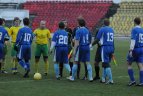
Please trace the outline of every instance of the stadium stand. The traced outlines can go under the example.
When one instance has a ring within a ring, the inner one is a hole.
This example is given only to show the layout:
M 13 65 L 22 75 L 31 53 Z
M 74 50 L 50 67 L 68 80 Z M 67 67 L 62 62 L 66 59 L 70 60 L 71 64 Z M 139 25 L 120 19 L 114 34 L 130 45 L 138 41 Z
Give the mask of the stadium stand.
M 34 30 L 37 26 L 38 27 L 40 19 L 41 20 L 45 20 L 49 23 L 47 23 L 47 27 L 53 32 L 57 29 L 57 24 L 60 20 L 65 19 L 69 21 L 69 26 L 72 28 L 78 25 L 76 23 L 76 18 L 81 15 L 84 17 L 87 22 L 89 28 L 91 29 L 99 22 L 101 18 L 105 17 L 106 13 L 108 12 L 109 8 L 112 4 L 112 0 L 89 0 L 75 1 L 73 0 L 69 2 L 70 1 L 66 1 L 60 0 L 62 1 L 55 0 L 57 1 L 43 0 L 28 0 L 27 2 L 23 4 L 24 8 L 24 9 L 29 10 L 31 15 L 35 15 L 35 17 L 32 24 Z
M 130 32 L 133 27 L 134 26 L 133 21 L 135 17 L 141 17 L 142 21 L 143 19 L 143 2 L 136 2 L 139 0 L 134 1 L 136 0 L 132 1 L 134 0 L 127 0 L 129 1 L 125 0 L 122 0 L 122 3 L 119 4 L 120 8 L 118 8 L 117 12 L 114 16 L 110 18 L 111 24 L 111 25 L 115 30 L 117 36 L 129 36 L 130 34 Z M 143 24 L 142 25 L 143 27 Z

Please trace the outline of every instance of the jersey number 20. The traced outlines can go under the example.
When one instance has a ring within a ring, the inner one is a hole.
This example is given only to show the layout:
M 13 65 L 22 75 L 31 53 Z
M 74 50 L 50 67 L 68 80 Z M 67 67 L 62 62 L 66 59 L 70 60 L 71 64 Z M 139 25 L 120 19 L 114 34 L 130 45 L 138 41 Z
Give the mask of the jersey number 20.
M 59 44 L 68 44 L 68 37 L 67 36 L 59 35 Z

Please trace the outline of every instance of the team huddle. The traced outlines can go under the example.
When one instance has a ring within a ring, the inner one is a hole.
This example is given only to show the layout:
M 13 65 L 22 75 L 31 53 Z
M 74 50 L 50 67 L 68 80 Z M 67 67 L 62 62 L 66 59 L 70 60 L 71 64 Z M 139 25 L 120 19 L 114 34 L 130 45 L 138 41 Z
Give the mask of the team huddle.
M 83 79 L 87 79 L 91 82 L 94 80 L 100 80 L 101 83 L 110 84 L 114 84 L 112 76 L 111 66 L 110 63 L 114 53 L 115 48 L 114 45 L 114 29 L 109 26 L 111 22 L 107 19 L 104 20 L 104 26 L 100 28 L 96 34 L 95 38 L 96 39 L 92 40 L 92 36 L 90 31 L 89 30 L 86 26 L 86 21 L 82 18 L 78 18 L 77 23 L 78 21 L 78 26 L 72 31 L 68 26 L 66 20 L 62 20 L 58 25 L 58 30 L 51 36 L 50 29 L 49 31 L 46 27 L 46 21 L 42 20 L 40 23 L 40 27 L 35 30 L 34 29 L 34 33 L 29 26 L 30 23 L 29 18 L 24 18 L 23 21 L 24 27 L 20 27 L 20 19 L 17 17 L 14 18 L 14 27 L 13 25 L 10 29 L 6 27 L 5 26 L 5 20 L 1 18 L 0 19 L 0 65 L 1 73 L 7 73 L 7 72 L 4 67 L 5 63 L 5 57 L 9 48 L 7 48 L 9 41 L 11 41 L 12 47 L 11 53 L 12 59 L 12 65 L 13 63 L 12 71 L 13 75 L 18 73 L 17 68 L 18 62 L 25 70 L 24 78 L 25 78 L 29 77 L 30 67 L 31 51 L 32 43 L 34 40 L 36 44 L 35 53 L 35 73 L 39 73 L 39 61 L 42 54 L 45 65 L 45 71 L 44 75 L 48 74 L 49 65 L 48 56 L 52 54 L 54 54 L 54 58 L 53 63 L 54 61 L 54 68 L 57 81 L 58 79 L 59 81 L 62 76 L 63 72 L 62 74 L 63 67 L 64 65 L 65 69 L 69 72 L 69 77 L 66 78 L 71 81 L 75 81 L 75 78 L 79 79 L 80 69 L 80 63 L 83 63 L 85 68 L 85 75 Z M 131 42 L 130 47 L 127 58 L 128 70 L 128 72 L 130 79 L 128 86 L 136 85 L 141 86 L 143 86 L 143 29 L 139 26 L 141 22 L 140 18 L 136 17 L 134 20 L 135 27 L 132 29 L 131 36 Z M 94 66 L 96 75 L 93 79 L 92 74 L 92 67 L 90 63 L 90 50 L 94 45 L 98 45 L 95 57 L 95 62 Z M 134 61 L 136 62 L 139 68 L 140 72 L 139 71 L 140 80 L 139 84 L 136 84 L 136 81 L 134 77 L 134 73 L 131 65 Z M 99 64 L 101 61 L 102 63 L 102 75 L 100 79 L 99 70 L 100 72 Z

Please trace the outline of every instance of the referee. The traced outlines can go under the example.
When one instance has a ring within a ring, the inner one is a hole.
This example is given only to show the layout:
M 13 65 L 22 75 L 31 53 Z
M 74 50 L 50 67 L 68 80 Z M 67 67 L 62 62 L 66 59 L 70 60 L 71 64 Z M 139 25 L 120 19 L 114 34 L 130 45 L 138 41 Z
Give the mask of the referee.
M 96 77 L 95 75 L 94 79 L 95 81 L 100 79 L 100 74 L 99 76 L 100 69 L 99 64 L 101 61 L 101 47 L 99 43 L 97 45 L 97 49 L 95 55 L 95 60 L 94 65 Z M 99 29 L 97 27 L 97 30 L 95 36 L 96 37 L 98 33 Z

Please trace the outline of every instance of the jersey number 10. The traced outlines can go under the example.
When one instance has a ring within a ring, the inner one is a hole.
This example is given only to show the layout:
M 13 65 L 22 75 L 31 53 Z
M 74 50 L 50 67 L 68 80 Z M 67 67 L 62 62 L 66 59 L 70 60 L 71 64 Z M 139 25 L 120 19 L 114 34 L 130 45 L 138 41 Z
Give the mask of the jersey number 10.
M 29 42 L 31 38 L 31 34 L 27 33 L 25 33 L 24 41 L 25 41 Z

